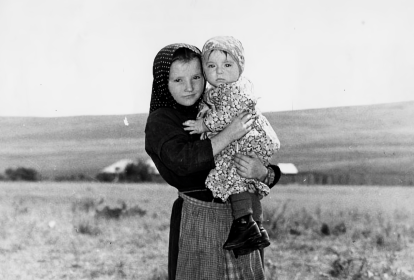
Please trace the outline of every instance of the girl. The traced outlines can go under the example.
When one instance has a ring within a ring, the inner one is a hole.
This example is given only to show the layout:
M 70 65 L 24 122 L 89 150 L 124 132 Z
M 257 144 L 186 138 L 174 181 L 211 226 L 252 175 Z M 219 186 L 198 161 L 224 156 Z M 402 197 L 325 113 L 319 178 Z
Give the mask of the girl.
M 168 269 L 169 279 L 189 280 L 200 279 L 249 279 L 264 280 L 262 250 L 256 250 L 237 259 L 228 251 L 221 248 L 222 244 L 226 239 L 232 220 L 230 206 L 214 199 L 210 190 L 205 187 L 206 177 L 214 166 L 214 156 L 233 141 L 238 139 L 249 131 L 252 123 L 249 114 L 243 114 L 237 117 L 224 129 L 212 139 L 201 140 L 197 135 L 191 135 L 183 130 L 182 123 L 196 118 L 199 104 L 205 88 L 204 78 L 202 73 L 200 52 L 196 47 L 185 44 L 172 44 L 161 49 L 155 57 L 153 68 L 153 83 L 150 110 L 145 129 L 145 149 L 154 162 L 158 170 L 167 183 L 178 190 L 179 196 L 172 206 L 168 255 Z M 236 155 L 241 176 L 269 182 L 270 188 L 280 179 L 280 169 L 276 166 L 270 165 L 276 175 L 273 180 L 267 177 L 267 169 L 258 159 L 244 155 Z

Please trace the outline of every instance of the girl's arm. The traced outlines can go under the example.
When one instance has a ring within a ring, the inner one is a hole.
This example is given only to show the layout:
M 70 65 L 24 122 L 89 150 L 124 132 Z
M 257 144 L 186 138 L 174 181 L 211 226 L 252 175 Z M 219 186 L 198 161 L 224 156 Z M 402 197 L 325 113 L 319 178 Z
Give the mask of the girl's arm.
M 214 156 L 228 146 L 231 142 L 240 138 L 250 131 L 253 121 L 250 114 L 244 113 L 239 116 L 224 130 L 213 139 L 199 140 L 193 141 L 188 133 L 183 130 L 180 123 L 166 116 L 158 118 L 156 122 L 148 121 L 146 128 L 146 149 L 148 153 L 159 158 L 162 163 L 170 170 L 179 176 L 183 176 L 204 170 L 214 168 Z

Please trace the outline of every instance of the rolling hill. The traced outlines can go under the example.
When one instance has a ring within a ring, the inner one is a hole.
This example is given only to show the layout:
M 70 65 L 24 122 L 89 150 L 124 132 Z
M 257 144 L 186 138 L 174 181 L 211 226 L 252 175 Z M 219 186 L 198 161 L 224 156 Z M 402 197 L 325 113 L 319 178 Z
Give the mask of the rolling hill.
M 377 105 L 265 113 L 278 135 L 281 142 L 281 150 L 273 157 L 273 162 L 293 162 L 301 172 L 313 171 L 330 173 L 339 172 L 350 172 L 380 174 L 414 175 L 414 102 L 403 102 Z M 144 130 L 147 114 L 135 114 L 135 115 L 62 117 L 52 118 L 0 117 L 0 174 L 7 168 L 20 166 L 33 168 L 46 177 L 52 178 L 59 175 L 82 174 L 93 176 L 102 168 L 120 159 L 127 158 L 147 158 L 144 148 Z M 123 124 L 126 116 L 129 125 Z

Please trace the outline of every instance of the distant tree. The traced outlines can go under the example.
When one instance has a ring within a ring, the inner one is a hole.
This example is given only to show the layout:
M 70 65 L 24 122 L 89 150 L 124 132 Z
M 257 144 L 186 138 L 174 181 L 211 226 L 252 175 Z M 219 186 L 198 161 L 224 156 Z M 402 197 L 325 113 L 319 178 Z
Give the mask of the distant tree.
M 126 165 L 125 168 L 120 169 L 113 173 L 105 172 L 101 172 L 96 175 L 95 179 L 101 182 L 148 182 L 154 180 L 152 172 L 152 167 L 146 162 L 142 160 L 137 160 L 137 161 Z
M 96 174 L 96 180 L 103 182 L 144 182 L 153 181 L 153 176 L 151 172 L 151 166 L 147 163 L 141 160 L 136 161 L 138 162 L 131 163 L 127 165 L 121 172 L 119 169 L 117 173 L 108 173 L 104 172 Z
M 100 173 L 96 175 L 96 180 L 100 181 L 101 182 L 113 182 L 115 180 L 116 176 L 115 174 L 109 173 Z
M 125 181 L 132 182 L 137 182 L 152 181 L 152 176 L 150 173 L 150 169 L 149 165 L 144 162 L 140 160 L 136 163 L 128 164 L 125 170 Z
M 8 179 L 12 181 L 39 181 L 40 179 L 40 175 L 35 169 L 22 167 L 19 167 L 15 169 L 10 168 L 6 169 L 5 173 Z
M 55 177 L 54 180 L 58 182 L 69 181 L 92 181 L 95 179 L 89 176 L 83 175 L 85 174 L 79 173 L 81 174 L 64 175 L 60 175 Z

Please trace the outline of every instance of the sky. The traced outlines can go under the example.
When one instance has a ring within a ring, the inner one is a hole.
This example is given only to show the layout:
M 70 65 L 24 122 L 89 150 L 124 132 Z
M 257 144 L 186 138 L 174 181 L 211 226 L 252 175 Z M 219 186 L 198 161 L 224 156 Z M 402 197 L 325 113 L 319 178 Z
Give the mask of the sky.
M 244 46 L 246 62 L 244 75 L 252 81 L 259 99 L 258 106 L 263 112 L 374 104 L 414 100 L 414 2 L 409 0 L 289 0 L 284 1 L 220 0 L 0 0 L 0 116 L 32 116 L 47 117 L 85 115 L 122 115 L 148 112 L 152 82 L 152 63 L 157 52 L 166 45 L 179 42 L 195 45 L 201 49 L 207 39 L 220 35 L 228 35 L 238 38 Z

